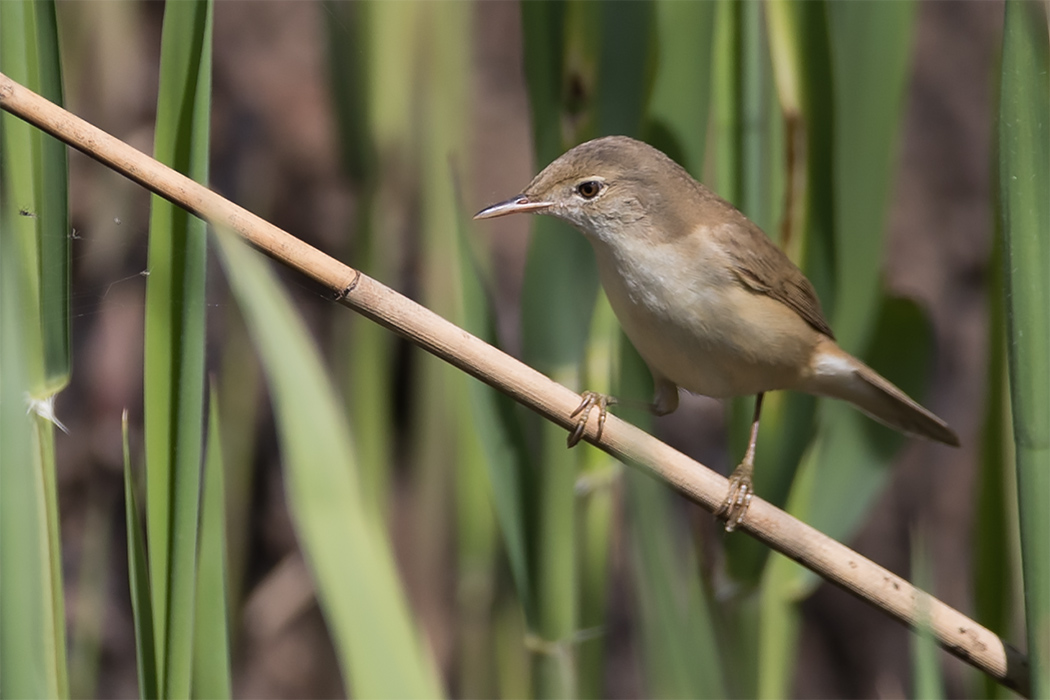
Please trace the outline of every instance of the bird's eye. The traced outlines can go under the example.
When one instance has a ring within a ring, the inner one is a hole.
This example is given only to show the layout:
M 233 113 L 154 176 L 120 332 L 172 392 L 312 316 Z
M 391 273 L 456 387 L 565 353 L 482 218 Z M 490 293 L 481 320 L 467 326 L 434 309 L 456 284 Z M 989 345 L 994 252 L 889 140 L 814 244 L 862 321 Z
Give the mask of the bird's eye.
M 592 199 L 598 195 L 602 187 L 602 183 L 595 180 L 581 182 L 577 185 L 576 190 L 584 199 Z

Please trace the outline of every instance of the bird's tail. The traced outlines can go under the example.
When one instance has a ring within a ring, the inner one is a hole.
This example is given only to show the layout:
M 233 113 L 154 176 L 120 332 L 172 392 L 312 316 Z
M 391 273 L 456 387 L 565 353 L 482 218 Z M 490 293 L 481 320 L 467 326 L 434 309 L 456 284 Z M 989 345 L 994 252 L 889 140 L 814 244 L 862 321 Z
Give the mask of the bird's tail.
M 899 431 L 920 436 L 952 446 L 960 446 L 959 437 L 945 422 L 913 400 L 897 387 L 862 362 L 840 348 L 828 338 L 818 346 L 814 366 L 814 374 L 803 389 L 812 393 L 849 401 L 869 416 Z

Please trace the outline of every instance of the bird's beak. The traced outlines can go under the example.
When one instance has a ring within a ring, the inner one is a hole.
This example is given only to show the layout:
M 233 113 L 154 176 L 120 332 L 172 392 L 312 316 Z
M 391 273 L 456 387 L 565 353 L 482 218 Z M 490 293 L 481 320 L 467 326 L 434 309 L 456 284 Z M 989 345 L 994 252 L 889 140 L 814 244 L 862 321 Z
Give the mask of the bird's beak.
M 497 203 L 483 209 L 473 216 L 474 220 L 493 218 L 516 213 L 541 213 L 552 206 L 552 202 L 537 200 L 525 194 L 520 194 L 505 201 Z

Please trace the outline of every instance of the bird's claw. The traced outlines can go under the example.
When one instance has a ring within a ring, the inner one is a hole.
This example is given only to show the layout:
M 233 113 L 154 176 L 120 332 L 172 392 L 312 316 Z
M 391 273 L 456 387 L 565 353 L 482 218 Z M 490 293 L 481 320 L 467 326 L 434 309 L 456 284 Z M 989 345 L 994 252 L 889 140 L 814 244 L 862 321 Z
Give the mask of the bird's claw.
M 595 439 L 600 441 L 602 434 L 609 406 L 616 404 L 616 398 L 590 391 L 586 391 L 581 394 L 582 399 L 580 404 L 569 417 L 575 417 L 579 416 L 572 432 L 568 435 L 567 442 L 568 447 L 572 448 L 581 441 L 585 433 L 588 419 L 591 412 L 596 406 L 599 410 L 598 425 Z
M 754 494 L 750 471 L 739 468 L 730 476 L 728 494 L 717 514 L 726 518 L 725 527 L 725 532 L 732 532 L 740 524 L 748 509 Z

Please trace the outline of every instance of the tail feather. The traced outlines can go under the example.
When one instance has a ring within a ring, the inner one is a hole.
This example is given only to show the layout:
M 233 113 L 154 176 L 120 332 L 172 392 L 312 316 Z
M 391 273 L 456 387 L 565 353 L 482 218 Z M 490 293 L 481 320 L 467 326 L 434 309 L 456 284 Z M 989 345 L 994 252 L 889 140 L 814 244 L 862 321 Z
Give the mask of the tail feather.
M 895 429 L 956 447 L 960 445 L 959 437 L 945 422 L 909 397 L 901 390 L 869 367 L 829 341 L 826 346 L 819 349 L 816 372 L 807 389 L 813 393 L 849 401 L 869 416 Z

